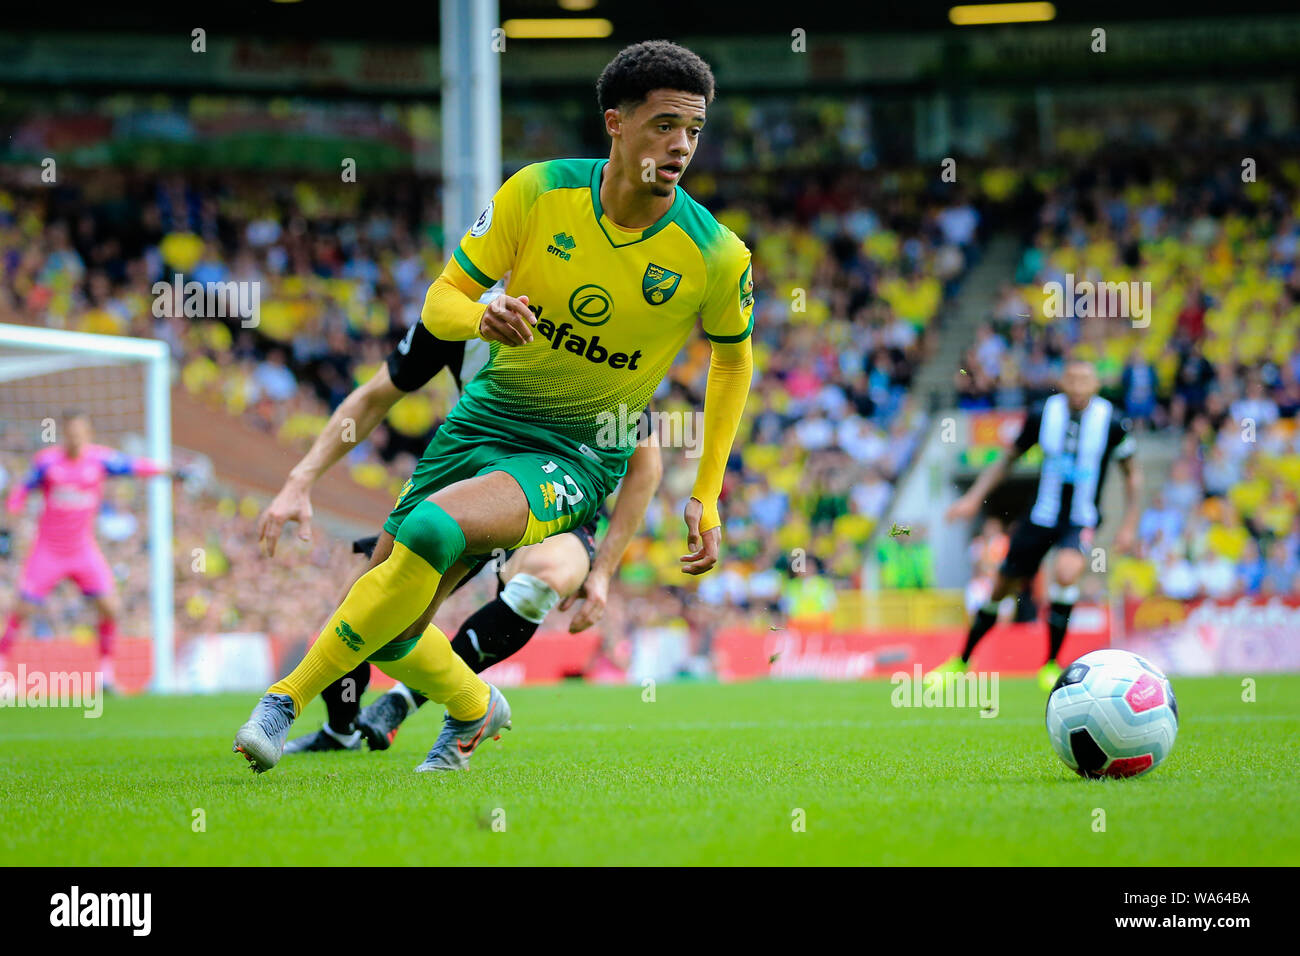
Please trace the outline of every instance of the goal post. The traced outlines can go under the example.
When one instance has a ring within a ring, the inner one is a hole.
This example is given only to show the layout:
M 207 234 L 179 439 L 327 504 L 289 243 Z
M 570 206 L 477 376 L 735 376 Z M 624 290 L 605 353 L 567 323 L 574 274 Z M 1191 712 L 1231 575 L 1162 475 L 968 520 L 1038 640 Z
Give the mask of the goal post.
M 117 446 L 136 446 L 146 456 L 170 468 L 171 462 L 170 354 L 166 342 L 0 323 L 0 420 L 29 438 L 29 448 L 9 450 L 30 452 L 37 443 L 43 421 L 57 418 L 64 408 L 79 407 L 91 413 L 98 440 Z M 174 647 L 172 490 L 169 482 L 159 477 L 147 480 L 149 575 L 149 613 L 152 648 L 153 690 L 166 693 L 172 689 Z

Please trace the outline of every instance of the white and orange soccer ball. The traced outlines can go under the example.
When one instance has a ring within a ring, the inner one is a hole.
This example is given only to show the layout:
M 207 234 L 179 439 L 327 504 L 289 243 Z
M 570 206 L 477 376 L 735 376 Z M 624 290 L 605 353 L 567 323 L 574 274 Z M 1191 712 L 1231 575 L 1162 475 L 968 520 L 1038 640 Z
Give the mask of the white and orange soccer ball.
M 1178 731 L 1178 709 L 1172 686 L 1164 674 L 1146 659 L 1127 651 L 1110 649 L 1095 651 L 1078 658 L 1061 675 L 1047 700 L 1046 725 L 1051 745 L 1063 762 L 1077 773 L 1088 778 L 1137 776 L 1155 768 L 1169 755 Z

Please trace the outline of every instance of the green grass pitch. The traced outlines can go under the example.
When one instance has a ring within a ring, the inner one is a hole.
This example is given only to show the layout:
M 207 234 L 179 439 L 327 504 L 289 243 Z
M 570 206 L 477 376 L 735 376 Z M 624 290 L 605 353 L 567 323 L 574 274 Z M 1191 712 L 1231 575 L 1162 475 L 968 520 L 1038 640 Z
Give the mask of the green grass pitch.
M 253 775 L 230 743 L 257 695 L 109 699 L 99 720 L 72 710 L 0 709 L 0 864 L 74 865 L 901 864 L 1235 865 L 1300 863 L 1300 675 L 1258 677 L 1255 702 L 1244 702 L 1241 678 L 1175 679 L 1183 723 L 1171 758 L 1145 778 L 1086 782 L 1068 771 L 1050 750 L 1043 724 L 1044 697 L 1029 680 L 1002 680 L 999 716 L 981 719 L 977 710 L 893 708 L 888 682 L 835 683 L 659 684 L 654 702 L 643 702 L 641 687 L 558 686 L 510 690 L 515 730 L 480 748 L 470 772 L 450 775 L 412 773 L 436 734 L 441 714 L 429 706 L 407 722 L 389 752 L 289 756 L 267 775 Z M 316 701 L 295 727 L 295 734 L 316 729 L 325 712 Z M 1105 811 L 1105 832 L 1095 832 L 1096 809 Z

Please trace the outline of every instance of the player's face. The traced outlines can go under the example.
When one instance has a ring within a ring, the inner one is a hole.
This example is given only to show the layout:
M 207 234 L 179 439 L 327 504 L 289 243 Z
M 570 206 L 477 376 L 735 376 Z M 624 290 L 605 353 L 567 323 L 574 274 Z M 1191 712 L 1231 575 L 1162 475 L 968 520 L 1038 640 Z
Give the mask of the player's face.
M 645 101 L 626 113 L 619 111 L 619 140 L 627 167 L 648 192 L 663 197 L 671 195 L 673 187 L 682 177 L 693 156 L 705 119 L 705 96 L 673 90 L 662 89 L 652 91 Z
M 92 436 L 90 421 L 84 417 L 76 417 L 67 421 L 64 426 L 66 444 L 69 450 L 75 452 L 91 442 Z
M 1099 384 L 1096 373 L 1092 366 L 1084 363 L 1072 363 L 1066 367 L 1062 379 L 1062 388 L 1072 409 L 1080 410 L 1087 406 L 1097 392 Z

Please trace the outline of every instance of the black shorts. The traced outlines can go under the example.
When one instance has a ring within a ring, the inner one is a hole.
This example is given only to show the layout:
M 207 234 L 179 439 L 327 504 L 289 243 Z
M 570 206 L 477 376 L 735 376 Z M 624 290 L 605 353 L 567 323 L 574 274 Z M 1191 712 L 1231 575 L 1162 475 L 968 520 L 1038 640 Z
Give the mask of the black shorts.
M 1026 518 L 1015 531 L 1009 544 L 1006 558 L 1001 568 L 1003 577 L 1016 579 L 1034 577 L 1048 551 L 1055 547 L 1072 548 L 1086 554 L 1092 543 L 1095 529 L 1071 524 L 1059 525 L 1053 529 L 1037 525 Z
M 597 524 L 594 520 L 566 533 L 575 535 L 583 545 L 586 550 L 590 567 L 594 562 L 597 548 L 596 543 Z M 453 589 L 453 593 L 465 585 L 493 561 L 492 555 L 472 555 L 465 558 L 472 563 L 469 570 Z M 355 540 L 352 545 L 353 553 L 363 554 L 367 559 L 371 558 L 379 536 L 371 536 Z M 505 560 L 509 560 L 515 549 L 505 551 Z M 502 585 L 498 577 L 498 594 Z M 602 505 L 601 514 L 604 510 Z

